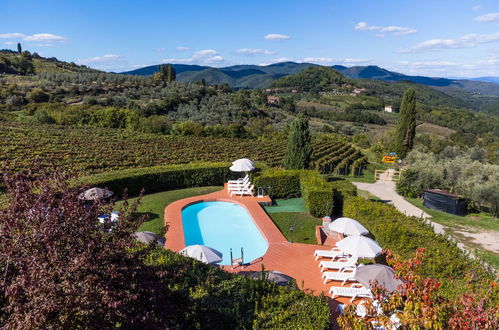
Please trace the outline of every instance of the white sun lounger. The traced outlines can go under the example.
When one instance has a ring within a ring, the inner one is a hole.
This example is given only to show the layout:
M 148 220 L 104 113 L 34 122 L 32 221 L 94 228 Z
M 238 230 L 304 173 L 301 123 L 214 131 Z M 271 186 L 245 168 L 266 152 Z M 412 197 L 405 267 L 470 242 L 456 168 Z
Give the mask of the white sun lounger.
M 370 316 L 367 311 L 366 302 L 367 301 L 363 300 L 357 305 L 356 306 L 356 315 L 363 318 Z M 376 301 L 377 300 L 373 301 L 372 305 L 375 309 L 377 314 L 382 314 L 383 312 L 378 302 Z M 344 312 L 345 306 L 344 304 L 339 304 L 337 308 L 337 312 L 338 310 L 341 316 Z
M 341 270 L 346 267 L 355 266 L 358 260 L 358 257 L 354 256 L 353 256 L 349 258 L 341 258 L 336 261 L 322 261 L 319 263 L 319 267 L 321 267 L 321 272 L 322 272 L 326 269 L 336 269 Z
M 231 196 L 235 195 L 240 196 L 249 195 L 254 196 L 253 193 L 254 185 L 249 186 L 251 187 L 246 188 L 231 190 L 230 192 Z
M 249 180 L 249 175 L 247 175 L 243 178 L 241 178 L 234 180 L 229 180 L 228 182 L 229 186 L 231 184 L 239 184 L 243 182 L 245 182 Z
M 334 286 L 330 288 L 329 292 L 332 296 L 333 299 L 338 296 L 351 297 L 350 303 L 352 302 L 357 298 L 362 298 L 360 297 L 369 298 L 373 298 L 371 291 L 363 285 L 359 283 L 354 283 L 349 287 L 336 287 Z
M 324 278 L 324 284 L 326 284 L 328 280 L 329 281 L 342 281 L 342 285 L 343 285 L 348 281 L 357 281 L 354 277 L 356 272 L 356 267 L 352 266 L 350 267 L 346 267 L 341 270 L 342 271 L 336 272 L 326 272 L 322 273 L 322 278 Z
M 316 261 L 317 260 L 322 257 L 323 258 L 331 258 L 334 260 L 335 258 L 347 256 L 342 252 L 341 252 L 339 248 L 335 247 L 330 250 L 315 250 L 314 255 L 316 257 Z
M 247 182 L 241 185 L 229 185 L 228 187 L 228 191 L 230 192 L 232 191 L 245 189 L 249 187 L 251 183 L 249 180 Z

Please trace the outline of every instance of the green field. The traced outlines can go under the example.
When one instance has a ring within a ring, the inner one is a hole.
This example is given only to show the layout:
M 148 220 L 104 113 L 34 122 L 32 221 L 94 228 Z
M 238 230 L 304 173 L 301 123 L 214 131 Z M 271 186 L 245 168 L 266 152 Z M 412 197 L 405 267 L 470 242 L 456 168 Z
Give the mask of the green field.
M 159 233 L 164 229 L 164 210 L 167 205 L 175 201 L 185 198 L 211 193 L 222 189 L 222 187 L 212 186 L 207 187 L 200 187 L 166 191 L 143 196 L 137 211 L 138 215 L 147 215 L 150 219 L 141 225 L 138 231 L 149 231 Z M 118 210 L 124 201 L 118 201 L 115 206 L 115 209 Z M 134 202 L 137 198 L 131 198 L 129 202 Z
M 322 225 L 322 221 L 319 219 L 312 216 L 306 212 L 283 212 L 281 213 L 270 213 L 271 218 L 288 241 L 309 244 L 317 244 L 315 233 L 315 226 Z M 293 227 L 293 232 L 289 229 Z
M 463 217 L 431 209 L 424 207 L 421 199 L 417 198 L 406 198 L 409 202 L 425 211 L 432 216 L 431 220 L 447 227 L 447 232 L 457 240 L 465 245 L 474 252 L 473 253 L 495 268 L 499 270 L 499 254 L 486 250 L 475 241 L 459 232 L 476 232 L 485 231 L 494 233 L 499 236 L 499 220 L 485 213 L 473 213 Z
M 304 202 L 302 198 L 292 198 L 290 199 L 277 199 L 274 201 L 275 205 L 270 206 L 266 206 L 265 209 L 268 213 L 272 213 L 295 212 L 307 212 Z

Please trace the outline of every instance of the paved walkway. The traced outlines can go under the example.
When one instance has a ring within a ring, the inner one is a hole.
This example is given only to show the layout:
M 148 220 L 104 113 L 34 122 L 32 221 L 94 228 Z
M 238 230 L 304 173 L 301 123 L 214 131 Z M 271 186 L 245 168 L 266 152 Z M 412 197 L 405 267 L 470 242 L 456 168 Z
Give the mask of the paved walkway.
M 409 216 L 413 216 L 425 219 L 433 228 L 435 233 L 448 236 L 445 231 L 446 227 L 430 220 L 431 216 L 407 201 L 396 192 L 396 183 L 392 179 L 394 171 L 393 169 L 389 169 L 380 175 L 380 179 L 373 184 L 357 182 L 352 182 L 358 189 L 367 191 L 373 195 L 376 196 L 386 202 L 395 206 L 400 212 Z M 468 252 L 463 244 L 454 240 L 460 249 Z
M 243 266 L 223 266 L 224 271 L 235 272 L 261 271 L 263 266 L 265 270 L 276 270 L 293 277 L 296 281 L 299 288 L 304 291 L 316 295 L 325 294 L 332 312 L 331 319 L 333 325 L 332 328 L 337 328 L 336 321 L 338 314 L 336 309 L 339 304 L 350 304 L 349 298 L 345 297 L 330 298 L 329 290 L 333 286 L 343 286 L 341 282 L 336 281 L 324 282 L 319 266 L 320 260 L 315 260 L 314 251 L 318 249 L 331 249 L 338 240 L 334 237 L 330 237 L 324 245 L 295 243 L 289 243 L 259 203 L 262 199 L 254 197 L 230 197 L 226 189 L 212 193 L 183 199 L 169 204 L 165 210 L 165 223 L 169 228 L 166 234 L 166 242 L 165 247 L 176 252 L 184 248 L 185 244 L 182 221 L 181 212 L 185 206 L 201 201 L 225 201 L 239 204 L 244 207 L 251 215 L 258 229 L 268 242 L 269 247 L 265 255 Z M 358 298 L 353 302 L 357 304 L 364 298 Z M 348 282 L 345 286 L 349 286 L 352 282 Z

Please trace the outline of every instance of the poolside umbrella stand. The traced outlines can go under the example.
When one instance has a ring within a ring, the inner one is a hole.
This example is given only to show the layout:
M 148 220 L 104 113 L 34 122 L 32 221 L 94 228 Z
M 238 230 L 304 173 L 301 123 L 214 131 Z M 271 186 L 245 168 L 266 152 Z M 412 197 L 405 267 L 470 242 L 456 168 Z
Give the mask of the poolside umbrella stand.
M 374 258 L 382 253 L 382 248 L 373 240 L 367 237 L 363 236 L 349 236 L 341 240 L 335 244 L 342 252 L 347 254 L 354 255 L 360 258 Z
M 202 245 L 190 245 L 180 251 L 179 253 L 186 256 L 190 257 L 207 264 L 213 264 L 221 262 L 223 259 L 222 253 L 212 248 Z
M 395 273 L 394 269 L 388 266 L 379 264 L 375 264 L 371 265 L 366 265 L 357 267 L 355 275 L 355 279 L 360 283 L 364 285 L 369 288 L 372 282 L 376 282 L 383 287 L 389 292 L 393 292 L 402 284 L 401 280 L 395 278 Z
M 144 244 L 150 244 L 154 242 L 155 242 L 156 245 L 160 246 L 164 246 L 165 244 L 165 238 L 155 233 L 147 231 L 139 231 L 141 232 L 136 232 L 132 234 L 135 239 L 140 242 Z
M 255 168 L 255 163 L 249 159 L 245 158 L 243 158 L 237 160 L 233 162 L 231 167 L 229 169 L 234 172 L 246 172 L 253 171 Z
M 288 275 L 285 274 L 278 271 L 270 271 L 248 272 L 242 275 L 249 277 L 247 278 L 249 278 L 257 280 L 266 280 L 270 282 L 272 282 L 280 286 L 285 286 L 290 285 L 293 281 L 294 279 Z
M 355 235 L 364 235 L 370 233 L 362 224 L 355 220 L 349 218 L 343 217 L 335 220 L 328 225 L 328 229 L 348 236 Z
M 95 187 L 85 191 L 78 195 L 78 198 L 81 200 L 92 201 L 109 198 L 110 197 L 114 194 L 112 191 L 96 187 Z

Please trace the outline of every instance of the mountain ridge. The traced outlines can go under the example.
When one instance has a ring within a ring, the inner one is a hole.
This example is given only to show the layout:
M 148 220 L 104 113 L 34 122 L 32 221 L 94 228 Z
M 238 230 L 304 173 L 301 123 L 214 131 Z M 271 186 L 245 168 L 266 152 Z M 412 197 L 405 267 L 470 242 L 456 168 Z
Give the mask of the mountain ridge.
M 239 65 L 217 68 L 206 66 L 179 64 L 173 64 L 177 72 L 177 80 L 184 82 L 192 82 L 203 79 L 210 84 L 228 83 L 234 88 L 264 88 L 269 86 L 272 81 L 283 76 L 297 73 L 306 68 L 319 65 L 311 63 L 281 62 L 265 66 L 255 65 Z M 375 65 L 347 67 L 340 65 L 329 66 L 338 71 L 348 78 L 355 79 L 373 79 L 391 82 L 408 81 L 432 87 L 455 96 L 457 92 L 471 94 L 493 95 L 499 97 L 499 77 L 488 77 L 464 79 L 454 79 L 446 78 L 408 75 L 385 69 Z M 135 70 L 123 72 L 120 74 L 145 75 L 150 75 L 157 72 L 157 66 L 149 66 Z M 189 73 L 193 71 L 198 74 Z

